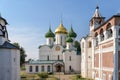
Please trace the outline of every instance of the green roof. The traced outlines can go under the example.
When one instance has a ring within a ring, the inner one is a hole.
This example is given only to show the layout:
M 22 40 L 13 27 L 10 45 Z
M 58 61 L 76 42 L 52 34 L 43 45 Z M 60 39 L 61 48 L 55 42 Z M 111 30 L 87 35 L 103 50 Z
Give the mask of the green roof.
M 48 60 L 50 61 L 44 60 L 39 60 L 35 61 L 33 60 L 28 63 L 30 64 L 53 64 L 58 61 L 58 60 Z M 63 62 L 63 60 L 59 60 L 61 62 Z
M 74 40 L 70 37 L 67 37 L 66 40 L 66 42 L 72 43 L 73 41 Z
M 77 36 L 77 35 L 74 31 L 72 27 L 71 28 L 71 29 L 68 34 L 68 36 L 76 38 Z
M 50 27 L 48 31 L 45 35 L 46 38 L 51 37 L 55 37 L 54 33 L 50 30 L 52 29 Z

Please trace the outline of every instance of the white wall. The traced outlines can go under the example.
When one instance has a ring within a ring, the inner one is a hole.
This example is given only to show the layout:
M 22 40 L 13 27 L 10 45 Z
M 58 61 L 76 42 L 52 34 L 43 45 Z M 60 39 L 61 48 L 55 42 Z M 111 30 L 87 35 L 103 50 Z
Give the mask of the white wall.
M 74 72 L 78 72 L 79 74 L 80 70 L 80 55 L 76 55 L 76 51 L 70 51 L 72 52 L 68 51 L 66 51 L 62 54 L 65 54 L 63 55 L 63 59 L 65 66 L 65 73 L 69 73 L 70 72 L 69 67 L 70 65 L 71 67 L 74 71 Z M 71 62 L 69 59 L 70 55 L 71 57 Z
M 20 65 L 19 62 L 20 64 L 19 57 L 20 54 L 18 50 L 10 49 L 0 49 L 0 80 L 20 80 Z M 14 57 L 16 61 L 14 63 Z

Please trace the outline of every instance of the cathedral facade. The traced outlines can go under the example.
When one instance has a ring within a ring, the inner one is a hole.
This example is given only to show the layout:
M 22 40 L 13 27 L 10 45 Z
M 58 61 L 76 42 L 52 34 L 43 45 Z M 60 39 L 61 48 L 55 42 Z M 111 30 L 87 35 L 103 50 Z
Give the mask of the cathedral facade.
M 94 14 L 91 20 L 90 21 L 90 33 L 86 36 L 81 39 L 81 74 L 83 77 L 87 77 L 92 78 L 96 80 L 120 80 L 120 14 L 114 15 L 110 18 L 107 20 L 104 19 L 106 18 L 102 16 L 99 11 L 99 7 L 97 6 Z
M 7 27 L 6 29 L 7 22 L 4 18 L 0 16 L 0 80 L 20 80 L 20 51 L 17 47 L 10 43 L 9 38 L 8 40 L 8 36 Z
M 62 21 L 55 31 L 55 35 L 52 31 L 50 27 L 48 31 L 45 35 L 46 39 L 46 44 L 44 45 L 40 45 L 39 48 L 39 60 L 35 61 L 31 60 L 30 62 L 26 64 L 26 72 L 29 73 L 48 72 L 52 72 L 51 73 L 55 72 L 72 73 L 80 73 L 80 52 L 77 51 L 77 47 L 76 49 L 74 46 L 75 39 L 77 35 L 74 31 L 72 27 L 71 26 L 71 30 L 68 32 L 67 30 L 62 23 Z

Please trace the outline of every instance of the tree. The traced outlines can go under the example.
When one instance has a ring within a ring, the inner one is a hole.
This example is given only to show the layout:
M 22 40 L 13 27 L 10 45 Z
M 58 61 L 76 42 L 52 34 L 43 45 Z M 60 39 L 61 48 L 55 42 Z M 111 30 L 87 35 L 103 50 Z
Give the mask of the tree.
M 19 43 L 15 43 L 17 42 L 13 43 L 13 45 L 14 45 L 20 49 L 20 63 L 21 67 L 25 62 L 25 58 L 28 56 L 25 54 L 25 52 L 24 48 L 19 45 Z
M 77 41 L 74 42 L 74 47 L 78 49 L 76 50 L 79 52 L 81 52 L 80 43 Z

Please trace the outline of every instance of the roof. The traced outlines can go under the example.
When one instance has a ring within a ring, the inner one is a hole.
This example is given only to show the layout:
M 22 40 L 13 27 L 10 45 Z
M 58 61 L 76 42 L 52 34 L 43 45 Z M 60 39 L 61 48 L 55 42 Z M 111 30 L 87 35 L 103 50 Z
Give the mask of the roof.
M 0 48 L 4 48 L 11 49 L 19 49 L 19 48 L 12 44 L 6 41 L 3 45 L 0 45 Z
M 60 33 L 67 34 L 67 30 L 61 22 L 60 24 L 56 30 L 55 29 L 55 33 Z
M 48 31 L 45 35 L 46 39 L 48 37 L 55 37 L 54 33 L 52 31 L 50 27 Z
M 96 9 L 94 14 L 93 17 L 102 17 L 102 16 L 99 11 L 99 7 L 97 6 L 96 5 Z
M 8 24 L 6 20 L 7 19 L 4 19 L 3 16 L 2 18 L 0 14 L 0 19 L 4 20 L 5 22 L 5 24 Z
M 73 41 L 74 40 L 70 37 L 67 37 L 66 40 L 66 42 L 72 43 Z
M 33 60 L 28 63 L 30 64 L 53 64 L 58 61 L 58 60 L 48 60 L 50 61 L 46 60 L 39 60 L 35 61 Z M 59 60 L 59 61 L 63 62 L 63 60 Z
M 71 30 L 69 31 L 68 36 L 76 38 L 77 35 L 74 31 L 71 25 Z

